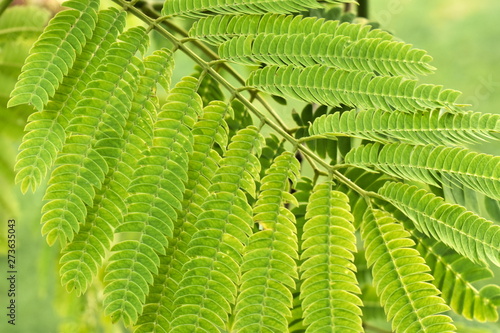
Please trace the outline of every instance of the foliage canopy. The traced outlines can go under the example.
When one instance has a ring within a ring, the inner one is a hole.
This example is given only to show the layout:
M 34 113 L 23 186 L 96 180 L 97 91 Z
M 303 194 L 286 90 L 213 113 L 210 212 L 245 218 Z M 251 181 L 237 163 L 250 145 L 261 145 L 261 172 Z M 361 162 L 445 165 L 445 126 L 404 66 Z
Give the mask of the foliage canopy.
M 433 73 L 432 57 L 362 19 L 352 20 L 352 13 L 342 13 L 344 1 L 286 0 L 273 1 L 253 0 L 168 0 L 159 8 L 149 2 L 116 0 L 117 8 L 100 9 L 98 0 L 69 0 L 44 30 L 32 48 L 9 100 L 9 106 L 31 105 L 37 110 L 30 115 L 16 165 L 16 179 L 24 192 L 37 189 L 47 180 L 41 230 L 49 245 L 61 244 L 61 283 L 80 296 L 97 279 L 104 281 L 104 313 L 140 332 L 363 332 L 372 315 L 363 305 L 376 297 L 395 332 L 455 332 L 452 320 L 445 312 L 450 309 L 466 318 L 481 321 L 497 321 L 500 290 L 495 284 L 478 287 L 472 283 L 492 276 L 490 265 L 500 266 L 500 227 L 492 221 L 499 221 L 500 158 L 462 147 L 480 140 L 495 140 L 500 128 L 499 116 L 471 111 L 457 101 L 461 93 L 435 85 L 418 83 L 418 76 Z M 177 82 L 171 82 L 175 53 L 182 52 L 199 65 Z M 453 199 L 468 192 L 486 205 L 486 215 Z M 265 93 L 286 106 L 297 125 L 293 129 L 275 109 Z M 153 29 L 165 40 L 165 49 L 149 46 Z M 245 65 L 251 71 L 246 80 L 233 69 L 233 63 Z M 127 13 L 143 21 L 144 25 L 127 26 Z M 159 87 L 168 93 L 164 101 L 158 95 Z M 304 105 L 301 111 L 292 110 L 291 104 Z M 189 32 L 180 27 L 181 21 L 189 25 Z M 309 16 L 311 10 L 324 17 Z

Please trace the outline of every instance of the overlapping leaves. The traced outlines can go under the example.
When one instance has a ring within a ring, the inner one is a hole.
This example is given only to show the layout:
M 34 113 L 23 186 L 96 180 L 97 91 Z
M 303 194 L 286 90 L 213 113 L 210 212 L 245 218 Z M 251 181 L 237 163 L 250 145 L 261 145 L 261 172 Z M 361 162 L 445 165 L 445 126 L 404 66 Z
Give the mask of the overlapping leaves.
M 412 232 L 413 236 L 418 240 L 418 244 L 417 248 L 424 258 L 431 269 L 431 272 L 434 278 L 433 284 L 442 292 L 441 296 L 450 306 L 452 310 L 470 320 L 476 320 L 482 322 L 487 321 L 496 322 L 498 319 L 497 307 L 500 306 L 500 289 L 497 285 L 491 284 L 485 285 L 478 289 L 473 283 L 492 278 L 494 273 L 485 266 L 475 264 L 467 258 L 462 256 L 441 242 L 426 237 L 420 233 L 416 232 Z
M 87 41 L 92 37 L 97 21 L 98 0 L 88 0 L 82 1 L 68 0 L 63 5 L 70 8 L 57 14 L 50 22 L 31 50 L 30 55 L 26 60 L 15 88 L 12 92 L 8 107 L 23 104 L 32 104 L 39 112 L 54 94 L 64 77 L 73 66 L 75 59 L 81 52 Z
M 374 168 L 394 176 L 439 186 L 442 178 L 445 178 L 452 182 L 457 182 L 497 200 L 500 199 L 500 157 L 474 152 L 468 149 L 429 145 L 389 144 L 383 146 L 377 143 L 361 146 L 352 150 L 346 156 L 345 162 L 367 168 Z
M 379 29 L 373 29 L 368 25 L 344 23 L 312 17 L 304 17 L 300 15 L 281 15 L 268 13 L 264 15 L 223 15 L 209 16 L 201 19 L 194 23 L 189 33 L 191 37 L 194 37 L 215 45 L 219 45 L 233 38 L 243 36 L 251 36 L 266 33 L 272 33 L 278 35 L 291 36 L 301 34 L 313 34 L 317 35 L 322 34 L 328 35 L 332 39 L 338 36 L 346 36 L 354 41 L 366 38 L 379 38 L 385 40 L 393 40 L 393 35 Z
M 337 113 L 323 116 L 315 120 L 309 129 L 310 135 L 319 135 L 334 139 L 339 136 L 351 136 L 376 141 L 383 143 L 400 141 L 412 144 L 426 144 L 431 143 L 439 145 L 445 143 L 450 145 L 471 144 L 481 140 L 494 139 L 500 130 L 500 116 L 495 114 L 487 114 L 476 112 L 454 113 L 441 113 L 438 109 L 430 112 L 418 112 L 411 114 L 396 112 L 388 112 L 380 110 L 371 110 L 363 111 L 351 110 L 341 114 Z
M 157 273 L 160 262 L 159 254 L 165 254 L 165 248 L 168 244 L 167 237 L 172 237 L 177 214 L 176 210 L 181 210 L 181 204 L 187 180 L 188 154 L 192 152 L 194 139 L 191 130 L 201 110 L 201 98 L 196 94 L 197 80 L 191 77 L 186 77 L 178 83 L 170 93 L 155 123 L 152 144 L 137 163 L 139 167 L 133 172 L 133 178 L 128 187 L 127 210 L 123 223 L 116 228 L 115 233 L 136 233 L 139 239 L 130 239 L 124 240 L 113 246 L 106 275 L 104 281 L 108 282 L 105 289 L 105 310 L 115 321 L 122 317 L 128 325 L 136 322 L 149 292 L 149 284 L 153 283 L 153 273 Z
M 290 152 L 285 152 L 276 158 L 262 179 L 261 191 L 253 208 L 254 220 L 259 226 L 259 231 L 251 235 L 244 251 L 241 269 L 242 274 L 239 295 L 235 305 L 234 323 L 233 328 L 239 332 L 253 332 L 261 330 L 272 331 L 276 330 L 283 331 L 287 330 L 293 299 L 291 290 L 295 289 L 295 281 L 298 277 L 296 259 L 298 259 L 298 249 L 295 222 L 295 216 L 284 206 L 288 202 L 296 203 L 295 197 L 288 193 L 289 181 L 295 182 L 299 173 L 300 164 Z
M 17 162 L 15 167 L 17 171 L 16 182 L 21 183 L 21 190 L 26 193 L 30 187 L 33 191 L 37 189 L 53 165 L 58 153 L 61 151 L 66 140 L 66 134 L 68 123 L 72 117 L 72 113 L 88 83 L 92 80 L 92 75 L 97 69 L 101 61 L 103 61 L 107 51 L 125 26 L 125 13 L 114 9 L 107 9 L 99 12 L 96 26 L 91 39 L 87 41 L 73 67 L 68 72 L 55 94 L 42 111 L 35 112 L 30 115 L 25 130 L 27 132 L 20 147 L 21 152 L 17 155 Z
M 270 66 L 254 71 L 248 79 L 247 84 L 269 93 L 284 97 L 290 97 L 312 103 L 331 106 L 337 106 L 344 105 L 369 109 L 381 109 L 387 111 L 398 110 L 408 112 L 439 108 L 445 108 L 451 111 L 456 111 L 460 109 L 455 103 L 460 93 L 454 90 L 444 89 L 440 86 L 425 84 L 418 85 L 417 81 L 406 79 L 400 76 L 394 77 L 375 76 L 374 74 L 363 71 L 351 71 L 320 65 L 302 68 L 289 65 L 287 66 Z
M 141 74 L 138 90 L 135 95 L 124 132 L 122 146 L 122 157 L 111 167 L 101 188 L 97 190 L 93 202 L 93 206 L 89 207 L 85 222 L 81 229 L 63 251 L 63 255 L 60 261 L 62 266 L 60 270 L 62 283 L 71 291 L 75 290 L 77 294 L 84 292 L 101 266 L 111 247 L 114 237 L 115 229 L 123 223 L 123 218 L 127 211 L 126 201 L 128 194 L 128 189 L 134 174 L 134 170 L 138 168 L 138 159 L 151 141 L 153 133 L 153 124 L 148 122 L 152 122 L 156 115 L 157 100 L 150 94 L 156 87 L 157 83 L 161 82 L 168 87 L 168 82 L 173 64 L 171 54 L 160 50 L 144 59 L 145 72 Z
M 306 221 L 303 228 L 302 243 L 301 287 L 302 308 L 304 312 L 304 318 L 303 322 L 307 327 L 306 332 L 319 332 L 327 327 L 330 332 L 363 332 L 360 307 L 362 302 L 358 295 L 361 291 L 358 285 L 355 274 L 356 269 L 353 262 L 356 249 L 356 241 L 354 233 L 353 218 L 351 214 L 347 196 L 340 192 L 332 190 L 333 184 L 329 182 L 316 185 L 309 200 L 305 217 Z
M 493 138 L 499 130 L 498 116 L 461 111 L 456 91 L 407 79 L 431 72 L 430 56 L 371 26 L 287 14 L 325 5 L 313 0 L 165 1 L 163 15 L 195 18 L 189 36 L 220 47 L 221 57 L 251 65 L 264 65 L 249 76 L 248 85 L 277 96 L 295 98 L 324 107 L 307 106 L 295 129 L 295 138 L 307 137 L 308 121 L 316 118 L 308 133 L 324 139 L 346 136 L 379 142 L 352 149 L 359 142 L 346 137 L 319 148 L 325 141 L 309 144 L 316 156 L 293 140 L 294 157 L 286 141 L 271 134 L 265 143 L 243 103 L 231 100 L 243 97 L 204 63 L 198 73 L 203 82 L 186 77 L 172 90 L 162 111 L 157 115 L 156 83 L 169 91 L 170 53 L 161 51 L 143 59 L 138 54 L 147 52 L 147 29 L 135 26 L 119 36 L 125 25 L 124 10 L 110 9 L 97 12 L 98 1 L 67 1 L 69 8 L 56 16 L 34 47 L 10 101 L 11 105 L 32 104 L 39 110 L 31 116 L 16 168 L 23 191 L 37 188 L 55 163 L 45 200 L 42 231 L 50 244 L 70 242 L 61 260 L 62 282 L 71 290 L 84 293 L 106 259 L 110 259 L 104 279 L 106 313 L 130 326 L 137 324 L 137 332 L 304 331 L 362 331 L 361 300 L 374 300 L 375 294 L 362 295 L 355 276 L 356 229 L 360 224 L 367 262 L 372 269 L 374 288 L 395 331 L 454 332 L 450 319 L 440 313 L 448 309 L 436 288 L 455 311 L 475 320 L 495 320 L 500 297 L 498 287 L 488 286 L 476 290 L 470 283 L 489 275 L 489 270 L 470 261 L 499 263 L 499 227 L 418 187 L 392 183 L 373 194 L 388 177 L 371 177 L 367 171 L 376 170 L 395 177 L 439 186 L 462 185 L 495 199 L 500 199 L 499 158 L 461 148 L 443 147 Z M 331 146 L 332 163 L 346 161 L 348 171 L 328 169 L 329 173 L 315 170 L 315 179 L 294 183 L 300 176 L 300 160 L 323 159 Z M 370 209 L 369 195 L 384 199 L 402 210 L 426 236 L 442 239 L 441 244 L 401 224 L 386 212 Z M 212 101 L 225 98 L 219 86 L 229 88 L 230 102 Z M 328 116 L 318 117 L 329 105 L 335 107 Z M 352 189 L 331 182 L 332 174 Z M 155 30 L 162 25 L 142 17 Z M 139 9 L 116 0 L 133 12 Z M 411 236 L 418 241 L 419 255 Z M 270 121 L 260 116 L 263 125 Z
M 489 260 L 499 267 L 500 263 L 500 226 L 494 224 L 460 206 L 447 203 L 441 198 L 418 187 L 400 183 L 388 182 L 378 191 L 385 197 L 414 221 L 417 229 L 425 234 L 446 244 L 462 255 L 476 262 Z
M 382 211 L 369 209 L 366 213 L 361 229 L 363 241 L 365 242 L 365 254 L 368 266 L 372 268 L 373 282 L 381 303 L 384 307 L 387 317 L 392 323 L 393 332 L 416 332 L 420 331 L 440 333 L 456 331 L 450 317 L 440 314 L 450 309 L 439 295 L 439 290 L 429 282 L 434 278 L 429 273 L 429 269 L 424 260 L 413 247 L 415 243 L 409 238 L 410 234 L 388 214 Z
M 48 201 L 42 209 L 42 234 L 47 235 L 47 241 L 51 246 L 58 238 L 62 244 L 71 241 L 85 219 L 87 212 L 87 206 L 92 206 L 96 188 L 100 189 L 109 170 L 109 164 L 115 164 L 119 146 L 133 98 L 139 76 L 142 70 L 143 64 L 135 55 L 137 51 L 144 48 L 148 41 L 144 28 L 137 27 L 130 29 L 121 36 L 121 40 L 114 42 L 107 52 L 104 63 L 92 74 L 92 81 L 82 93 L 82 98 L 78 103 L 72 113 L 73 117 L 67 128 L 70 135 L 55 162 L 56 167 L 52 172 L 44 199 Z M 116 64 L 108 66 L 107 62 Z
M 190 257 L 189 261 L 184 265 L 185 273 L 175 295 L 173 319 L 170 332 L 181 332 L 192 331 L 199 327 L 209 332 L 224 329 L 228 323 L 231 306 L 236 300 L 238 282 L 243 250 L 252 231 L 252 211 L 245 195 L 255 196 L 255 177 L 259 176 L 260 166 L 258 158 L 262 149 L 263 139 L 256 127 L 250 126 L 239 131 L 232 139 L 217 171 L 211 179 L 210 194 L 203 205 L 195 225 L 197 229 L 188 245 L 186 255 Z

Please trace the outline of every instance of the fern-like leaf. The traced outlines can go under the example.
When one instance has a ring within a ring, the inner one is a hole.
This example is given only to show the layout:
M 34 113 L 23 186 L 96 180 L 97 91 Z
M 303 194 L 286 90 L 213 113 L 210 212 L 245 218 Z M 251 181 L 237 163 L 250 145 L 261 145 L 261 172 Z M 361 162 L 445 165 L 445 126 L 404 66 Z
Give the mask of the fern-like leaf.
M 138 320 L 135 333 L 168 332 L 174 309 L 174 294 L 177 290 L 184 273 L 183 266 L 189 259 L 186 255 L 188 244 L 196 230 L 194 226 L 202 209 L 202 205 L 210 194 L 208 190 L 212 179 L 218 167 L 220 160 L 220 156 L 213 148 L 214 143 L 226 148 L 228 137 L 228 129 L 224 119 L 226 115 L 232 113 L 231 107 L 220 101 L 213 101 L 204 108 L 202 117 L 193 127 L 194 142 L 193 151 L 189 161 L 188 174 L 188 180 L 184 194 L 182 206 L 174 229 L 173 236 L 169 238 L 169 245 L 164 256 L 160 256 L 160 264 L 159 274 L 155 275 L 154 282 L 143 308 L 143 313 Z
M 199 230 L 193 235 L 186 253 L 191 259 L 184 265 L 185 273 L 175 295 L 173 320 L 170 327 L 172 333 L 202 330 L 213 332 L 223 330 L 228 322 L 228 315 L 231 311 L 231 305 L 235 302 L 244 245 L 247 244 L 253 223 L 251 208 L 246 199 L 245 191 L 248 195 L 255 195 L 255 182 L 254 177 L 258 176 L 260 167 L 257 157 L 260 153 L 263 139 L 256 127 L 252 126 L 241 130 L 233 138 L 219 168 L 212 179 L 212 184 L 209 190 L 211 193 L 202 206 L 203 212 L 199 215 L 195 227 Z
M 340 192 L 332 190 L 332 182 L 315 185 L 307 207 L 306 220 L 303 231 L 301 278 L 302 282 L 301 287 L 302 308 L 304 312 L 304 325 L 308 325 L 306 332 L 363 332 L 360 307 L 362 303 L 357 294 L 361 293 L 355 275 L 356 268 L 353 262 L 356 249 L 355 229 L 352 224 L 353 218 L 351 214 L 347 196 Z
M 76 60 L 74 66 L 69 71 L 52 99 L 43 110 L 30 115 L 25 129 L 28 133 L 23 137 L 23 141 L 19 148 L 20 152 L 17 157 L 17 162 L 15 168 L 17 172 L 16 183 L 21 183 L 21 190 L 25 193 L 30 188 L 34 191 L 38 188 L 44 178 L 53 165 L 57 155 L 62 149 L 66 139 L 66 128 L 72 116 L 71 114 L 87 85 L 91 80 L 92 73 L 96 71 L 106 52 L 125 26 L 125 12 L 121 12 L 116 9 L 109 9 L 99 12 L 97 24 L 92 37 L 86 44 L 81 54 Z
M 391 204 L 386 204 L 383 209 L 390 212 L 398 219 L 404 222 L 404 226 L 406 230 L 410 231 L 412 237 L 417 243 L 417 249 L 425 259 L 427 264 L 430 268 L 434 278 L 433 283 L 442 293 L 441 295 L 454 312 L 461 315 L 470 320 L 476 320 L 481 322 L 488 321 L 496 321 L 498 318 L 497 308 L 500 300 L 500 287 L 492 285 L 485 285 L 482 282 L 483 287 L 478 290 L 474 284 L 475 282 L 493 277 L 493 273 L 487 266 L 479 265 L 461 255 L 440 241 L 428 237 L 417 230 L 413 222 L 401 211 Z
M 254 71 L 248 79 L 247 84 L 269 93 L 284 97 L 291 97 L 311 103 L 332 106 L 338 106 L 342 104 L 352 107 L 359 107 L 367 109 L 381 109 L 387 111 L 397 110 L 407 112 L 412 112 L 429 109 L 444 108 L 454 111 L 459 107 L 454 103 L 461 93 L 448 89 L 444 90 L 441 86 L 426 84 L 417 85 L 417 81 L 396 77 L 373 76 L 374 74 L 361 71 L 350 71 L 319 65 L 303 68 L 299 68 L 291 66 L 271 66 Z
M 372 167 L 394 176 L 423 182 L 433 185 L 440 186 L 441 177 L 446 178 L 455 183 L 459 183 L 495 199 L 500 199 L 500 157 L 475 152 L 462 148 L 454 148 L 442 146 L 427 145 L 389 144 L 383 146 L 377 143 L 358 147 L 350 151 L 345 158 L 346 163 L 368 168 Z
M 71 241 L 85 219 L 87 211 L 86 205 L 91 207 L 95 192 L 95 188 L 100 189 L 111 164 L 116 163 L 118 149 L 131 105 L 131 101 L 137 88 L 137 79 L 142 70 L 142 62 L 134 56 L 137 51 L 144 48 L 148 41 L 145 28 L 135 26 L 120 36 L 121 40 L 114 43 L 107 52 L 105 61 L 92 76 L 92 81 L 87 87 L 73 112 L 73 117 L 67 129 L 72 134 L 67 139 L 64 147 L 56 161 L 56 167 L 52 173 L 44 199 L 49 201 L 42 209 L 42 224 L 42 234 L 47 234 L 47 241 L 51 246 L 58 239 L 64 244 Z
M 201 39 L 214 45 L 218 45 L 227 41 L 232 38 L 271 33 L 278 35 L 288 35 L 307 34 L 311 33 L 316 35 L 323 34 L 328 35 L 330 39 L 340 36 L 347 36 L 353 41 L 359 40 L 365 38 L 380 38 L 384 40 L 393 40 L 393 35 L 379 29 L 372 29 L 370 25 L 354 24 L 344 22 L 334 21 L 309 17 L 286 15 L 281 15 L 268 13 L 264 15 L 220 15 L 203 18 L 195 22 L 189 32 L 190 36 L 196 38 Z
M 97 22 L 97 12 L 99 5 L 99 0 L 86 0 L 82 1 L 70 0 L 63 5 L 72 9 L 66 10 L 59 13 L 52 19 L 30 51 L 30 55 L 27 59 L 8 103 L 8 107 L 23 104 L 31 104 L 40 112 L 54 94 L 64 77 L 73 66 L 75 59 L 81 52 L 87 40 L 91 38 Z
M 431 271 L 424 260 L 414 248 L 414 242 L 409 238 L 410 234 L 388 214 L 382 211 L 369 209 L 366 213 L 361 229 L 362 233 L 362 238 L 365 243 L 365 254 L 368 264 L 372 269 L 374 284 L 381 303 L 384 307 L 388 320 L 392 320 L 392 328 L 396 333 L 403 332 L 433 332 L 438 333 L 455 332 L 455 328 L 448 316 L 439 314 L 450 309 L 439 295 L 439 290 L 430 281 L 434 278 L 427 272 Z
M 283 14 L 297 12 L 310 8 L 319 8 L 322 6 L 315 0 L 233 0 L 229 1 L 223 0 L 196 1 L 174 0 L 166 0 L 162 11 L 163 15 L 178 15 L 190 17 L 198 17 L 213 14 L 211 13 L 224 14 L 259 14 L 272 13 Z M 340 0 L 337 2 L 345 2 Z
M 104 304 L 106 313 L 115 321 L 122 318 L 127 326 L 136 322 L 149 292 L 149 284 L 153 283 L 153 273 L 157 274 L 160 263 L 159 254 L 165 254 L 165 248 L 168 244 L 167 237 L 173 236 L 174 221 L 178 218 L 176 210 L 181 210 L 182 195 L 187 181 L 188 155 L 193 150 L 193 137 L 191 130 L 197 116 L 201 111 L 201 98 L 196 94 L 197 80 L 191 77 L 186 77 L 172 90 L 156 121 L 152 146 L 147 152 L 145 157 L 138 161 L 139 168 L 134 172 L 134 178 L 130 183 L 128 190 L 130 195 L 127 199 L 128 211 L 122 224 L 116 228 L 115 233 L 134 233 L 139 237 L 123 241 L 113 246 L 105 280 L 107 284 L 104 290 L 105 295 Z
M 389 200 L 392 204 L 405 213 L 415 224 L 418 230 L 430 237 L 441 241 L 466 257 L 476 262 L 481 261 L 486 262 L 487 258 L 496 265 L 500 267 L 500 226 L 494 224 L 458 205 L 446 203 L 442 198 L 417 187 L 401 183 L 387 182 L 378 192 Z
M 433 143 L 438 145 L 445 143 L 453 145 L 471 144 L 480 140 L 495 139 L 494 133 L 500 132 L 500 116 L 495 114 L 485 114 L 477 112 L 453 113 L 443 113 L 438 110 L 434 110 L 430 112 L 418 112 L 411 114 L 396 112 L 387 112 L 380 110 L 358 111 L 353 110 L 345 112 L 321 116 L 315 120 L 308 130 L 311 135 L 319 135 L 334 139 L 338 136 L 349 136 L 376 141 L 383 143 L 400 141 L 412 144 L 424 144 Z
M 276 158 L 262 179 L 261 191 L 254 207 L 254 220 L 259 226 L 259 231 L 250 236 L 248 245 L 245 250 L 241 267 L 241 282 L 238 298 L 236 302 L 233 329 L 239 332 L 246 332 L 250 333 L 262 330 L 270 332 L 275 331 L 286 332 L 288 325 L 287 317 L 291 315 L 290 310 L 293 304 L 293 299 L 291 291 L 295 288 L 295 281 L 298 277 L 296 261 L 298 250 L 294 215 L 285 207 L 285 203 L 291 202 L 297 205 L 295 198 L 289 193 L 289 179 L 294 183 L 299 173 L 300 164 L 291 153 L 285 152 Z
M 128 211 L 125 201 L 128 194 L 127 190 L 134 173 L 138 166 L 138 158 L 151 140 L 152 133 L 152 124 L 148 124 L 147 121 L 153 122 L 152 115 L 156 116 L 156 103 L 153 92 L 158 82 L 162 82 L 167 88 L 172 66 L 171 53 L 159 50 L 144 59 L 145 71 L 141 77 L 138 90 L 133 100 L 123 137 L 122 154 L 118 162 L 111 167 L 101 189 L 97 190 L 92 207 L 88 209 L 85 223 L 74 239 L 64 250 L 60 261 L 61 265 L 60 273 L 62 282 L 67 287 L 68 291 L 74 290 L 79 294 L 85 291 L 95 275 L 112 243 L 114 235 L 114 229 L 123 223 L 123 215 Z
M 418 240 L 418 244 L 417 248 L 424 258 L 431 269 L 431 272 L 434 277 L 433 283 L 442 293 L 442 297 L 450 306 L 454 312 L 461 315 L 470 320 L 476 320 L 482 322 L 487 321 L 496 322 L 498 319 L 497 307 L 498 303 L 495 299 L 500 298 L 500 288 L 489 285 L 483 287 L 479 290 L 474 287 L 472 283 L 493 277 L 493 272 L 486 267 L 477 265 L 468 259 L 460 255 L 453 250 L 446 246 L 441 242 L 428 238 L 417 232 L 412 232 L 413 236 Z M 485 292 L 491 289 L 492 292 Z
M 400 75 L 413 77 L 417 74 L 427 74 L 432 73 L 432 67 L 427 63 L 433 59 L 425 53 L 425 51 L 411 48 L 410 44 L 380 39 L 364 39 L 351 43 L 350 38 L 346 36 L 338 36 L 332 39 L 330 34 L 314 34 L 278 35 L 271 33 L 261 33 L 256 35 L 242 36 L 229 40 L 219 46 L 219 53 L 220 57 L 234 62 L 252 65 L 262 63 L 274 65 L 293 65 L 299 67 L 307 67 L 319 64 L 340 69 L 366 71 L 386 75 Z
M 428 63 L 433 59 L 424 50 L 412 48 L 411 44 L 395 41 L 389 41 L 381 39 L 368 39 L 364 38 L 352 43 L 345 49 L 344 53 L 345 57 L 341 58 L 340 62 L 344 64 L 340 67 L 348 69 L 362 69 L 359 64 L 363 64 L 365 70 L 374 71 L 382 75 L 402 75 L 412 77 L 416 75 L 423 75 L 432 74 L 435 68 Z

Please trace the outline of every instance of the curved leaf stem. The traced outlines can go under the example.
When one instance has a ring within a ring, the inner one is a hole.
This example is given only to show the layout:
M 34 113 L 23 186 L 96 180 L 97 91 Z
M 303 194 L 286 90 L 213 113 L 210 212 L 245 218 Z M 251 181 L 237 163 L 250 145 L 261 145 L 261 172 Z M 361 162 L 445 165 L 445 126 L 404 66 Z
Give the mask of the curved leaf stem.
M 9 6 L 13 1 L 14 0 L 2 0 L 0 3 L 0 17 Z
M 166 21 L 154 19 L 149 16 L 140 9 L 130 5 L 130 2 L 122 0 L 112 0 L 116 3 L 125 8 L 135 16 L 150 26 L 163 36 L 172 42 L 175 47 L 179 49 L 194 61 L 230 92 L 237 98 L 261 121 L 270 127 L 299 150 L 306 156 L 308 161 L 315 161 L 312 165 L 313 169 L 318 170 L 315 163 L 320 165 L 341 182 L 367 199 L 370 197 L 381 197 L 374 193 L 365 191 L 356 184 L 342 174 L 304 145 L 300 144 L 296 139 L 289 134 L 287 128 L 284 124 L 281 119 L 267 103 L 263 104 L 266 109 L 275 119 L 279 119 L 278 125 L 260 111 L 235 87 L 229 82 L 208 63 L 161 25 L 163 23 L 167 25 L 173 31 L 182 29 L 178 27 L 174 29 L 173 23 Z M 229 66 L 222 63 L 221 65 L 240 82 L 245 83 L 244 79 Z M 219 59 L 217 55 L 207 47 L 198 42 L 201 50 L 215 60 Z M 263 103 L 263 98 L 256 93 L 259 103 Z
M 167 20 L 161 22 L 172 31 L 177 33 L 184 38 L 180 41 L 183 43 L 190 42 L 206 55 L 216 61 L 220 61 L 221 67 L 225 70 L 239 82 L 243 85 L 245 84 L 244 78 L 231 67 L 218 57 L 218 55 L 209 47 L 195 38 L 190 38 L 187 31 L 181 27 L 168 20 Z M 290 133 L 286 125 L 280 117 L 263 97 L 256 93 L 254 96 L 266 110 L 287 133 Z M 149 17 L 154 18 L 161 18 L 160 14 L 149 4 L 145 4 L 139 9 Z M 251 87 L 246 90 L 256 90 Z M 120 1 L 118 0 L 114 2 L 120 3 Z
M 367 18 L 369 18 L 369 1 L 367 0 L 358 0 L 357 16 Z

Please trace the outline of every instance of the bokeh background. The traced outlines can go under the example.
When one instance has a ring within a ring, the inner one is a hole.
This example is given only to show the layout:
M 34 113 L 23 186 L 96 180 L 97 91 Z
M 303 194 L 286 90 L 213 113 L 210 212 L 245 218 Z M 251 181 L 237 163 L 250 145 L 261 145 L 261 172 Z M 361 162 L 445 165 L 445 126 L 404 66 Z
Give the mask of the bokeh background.
M 391 31 L 399 38 L 419 48 L 427 50 L 434 59 L 433 64 L 437 69 L 436 73 L 430 76 L 421 78 L 423 82 L 443 85 L 463 92 L 460 102 L 471 105 L 472 110 L 488 113 L 500 113 L 500 1 L 494 0 L 469 1 L 441 0 L 369 0 L 370 18 L 380 23 L 382 27 Z M 492 148 L 497 151 L 500 147 L 496 146 Z
M 45 23 L 60 7 L 58 0 L 37 0 L 19 1 L 12 3 L 19 8 L 9 8 L 8 11 L 22 11 L 20 17 L 30 23 L 19 33 L 11 29 L 13 23 L 4 15 L 0 17 L 0 224 L 0 332 L 44 333 L 127 332 L 123 327 L 112 325 L 107 318 L 103 317 L 100 305 L 102 297 L 96 286 L 81 298 L 68 294 L 61 288 L 58 275 L 58 248 L 49 248 L 41 236 L 39 223 L 42 191 L 31 194 L 22 195 L 13 181 L 14 177 L 13 166 L 27 116 L 33 111 L 25 107 L 6 109 L 6 102 L 31 44 L 42 30 Z M 462 91 L 462 103 L 471 104 L 470 109 L 487 113 L 500 113 L 500 0 L 467 1 L 443 0 L 369 0 L 370 19 L 374 20 L 403 40 L 427 51 L 434 57 L 434 65 L 439 70 L 433 75 L 421 79 L 425 82 L 439 84 Z M 6 325 L 5 309 L 6 305 L 6 242 L 7 220 L 14 218 L 17 222 L 17 317 L 16 326 Z M 461 332 L 480 333 L 500 332 L 499 324 L 478 324 L 464 321 L 458 323 Z M 475 147 L 479 150 L 500 155 L 499 142 Z M 383 330 L 374 332 L 385 332 L 388 327 L 385 322 L 378 322 L 374 325 Z M 498 269 L 495 275 L 500 276 Z

